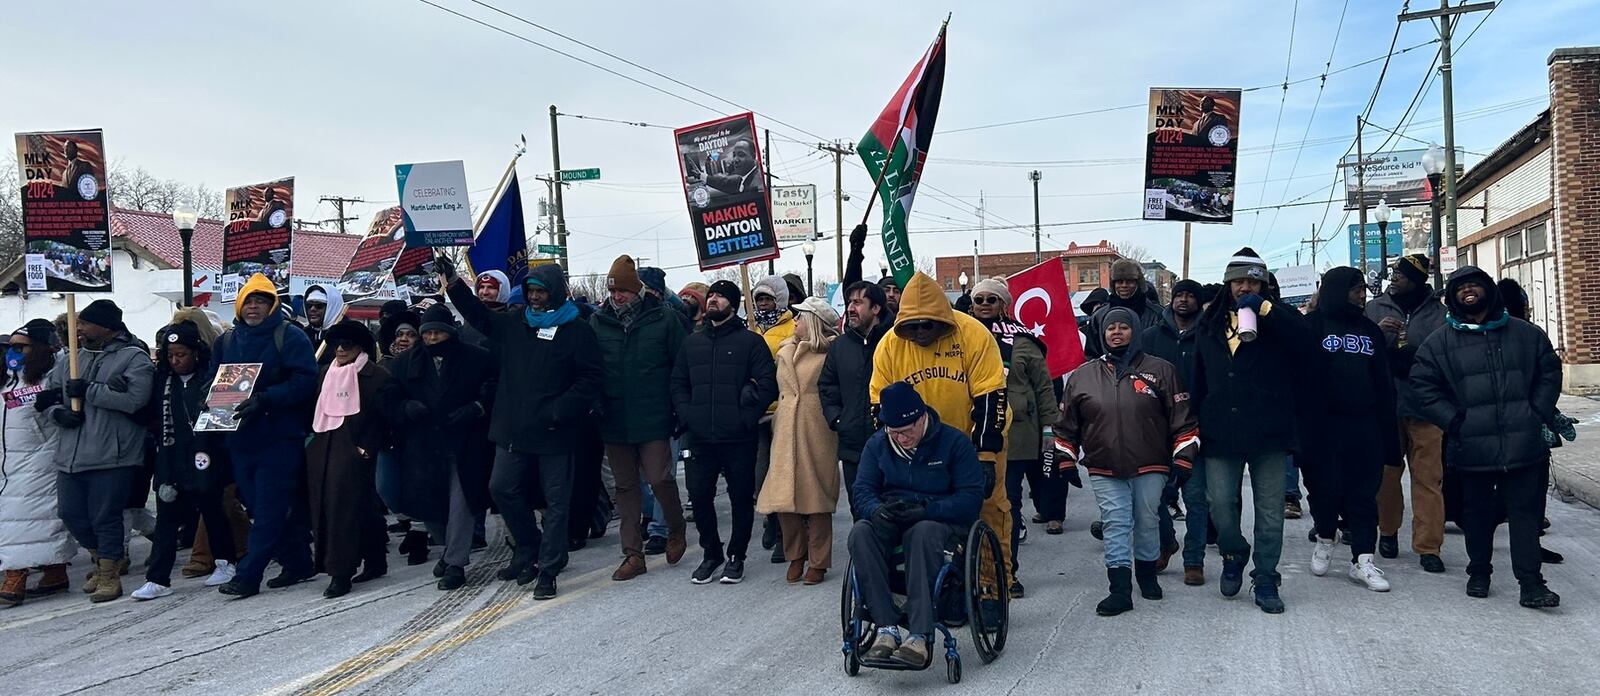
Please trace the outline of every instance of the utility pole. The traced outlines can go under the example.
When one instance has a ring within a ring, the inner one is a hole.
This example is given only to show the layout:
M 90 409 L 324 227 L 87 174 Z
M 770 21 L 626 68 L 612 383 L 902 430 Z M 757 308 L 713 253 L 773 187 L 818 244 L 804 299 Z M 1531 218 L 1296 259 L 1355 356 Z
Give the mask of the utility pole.
M 558 115 L 557 107 L 552 104 L 549 108 L 552 151 L 553 172 L 551 177 L 555 184 L 552 188 L 555 207 L 555 231 L 557 243 L 560 247 L 560 263 L 563 269 L 570 273 L 569 255 L 567 233 L 565 225 L 562 187 L 560 183 L 560 175 L 561 171 L 557 119 Z
M 1453 248 L 1457 243 L 1456 158 L 1453 122 L 1452 38 L 1453 34 L 1452 20 L 1458 16 L 1473 12 L 1493 10 L 1496 2 L 1469 3 L 1451 7 L 1449 0 L 1440 0 L 1440 6 L 1437 10 L 1403 13 L 1398 18 L 1401 22 L 1425 19 L 1437 19 L 1441 43 L 1439 72 L 1441 76 L 1445 161 L 1444 181 L 1445 185 L 1445 210 L 1446 216 L 1445 245 Z
M 339 233 L 346 234 L 346 222 L 358 220 L 354 216 L 349 217 L 345 216 L 345 204 L 350 203 L 361 203 L 365 201 L 360 198 L 350 198 L 335 196 L 327 196 L 319 198 L 319 202 L 328 202 L 333 204 L 336 212 L 336 217 L 331 221 L 335 222 Z
M 1358 241 L 1356 246 L 1360 255 L 1360 267 L 1363 279 L 1369 276 L 1366 231 L 1366 204 L 1364 182 L 1365 159 L 1362 138 L 1364 120 L 1362 116 L 1358 114 L 1356 139 L 1358 188 L 1357 192 L 1358 204 Z M 1313 245 L 1313 264 L 1315 264 L 1315 249 Z
M 770 129 L 763 129 L 765 143 L 763 149 L 764 168 L 766 181 L 766 191 L 769 198 L 769 206 L 770 204 L 770 198 L 773 185 L 773 175 L 771 165 L 772 152 L 771 152 Z M 775 260 L 769 258 L 767 272 L 769 276 L 775 275 Z
M 1038 170 L 1032 170 L 1029 175 L 1033 189 L 1034 225 L 1035 257 L 1035 264 L 1042 263 L 1041 233 L 1039 199 L 1039 183 L 1043 174 Z
M 1191 277 L 1190 272 L 1191 241 L 1192 235 L 1192 223 L 1186 222 L 1184 228 L 1183 265 L 1183 278 L 1187 279 Z
M 855 154 L 854 146 L 850 143 L 841 144 L 837 140 L 833 143 L 821 143 L 817 146 L 819 150 L 832 153 L 834 158 L 836 181 L 836 224 L 837 276 L 842 283 L 844 277 L 845 254 L 842 227 L 843 218 L 842 205 L 845 196 L 842 187 L 842 156 Z M 870 195 L 878 195 L 875 190 Z
M 986 250 L 986 228 L 985 211 L 986 205 L 983 191 L 980 189 L 980 200 L 976 210 L 978 221 L 979 232 L 978 245 L 979 249 Z
M 1311 265 L 1316 268 L 1317 246 L 1321 243 L 1328 241 L 1332 238 L 1318 238 L 1315 224 L 1311 224 L 1311 238 L 1301 240 L 1301 244 L 1310 244 L 1311 256 Z M 1297 263 L 1298 261 L 1299 252 L 1297 249 Z

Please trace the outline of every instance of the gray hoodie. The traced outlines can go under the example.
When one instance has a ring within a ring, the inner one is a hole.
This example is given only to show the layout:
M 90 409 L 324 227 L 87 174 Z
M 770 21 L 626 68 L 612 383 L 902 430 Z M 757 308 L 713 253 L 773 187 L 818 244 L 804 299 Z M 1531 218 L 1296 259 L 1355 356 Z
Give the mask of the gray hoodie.
M 84 423 L 79 428 L 58 430 L 59 442 L 54 454 L 54 461 L 59 471 L 70 473 L 143 465 L 146 428 L 134 415 L 148 403 L 153 381 L 154 365 L 148 351 L 124 332 L 112 339 L 100 351 L 79 348 L 80 377 L 90 383 L 84 401 Z M 48 387 L 64 391 L 68 378 L 68 360 L 62 359 L 57 361 L 47 380 Z M 126 381 L 126 388 L 120 391 L 112 389 L 108 382 L 117 376 Z M 62 404 L 51 407 L 50 411 L 69 408 L 70 401 L 63 392 Z

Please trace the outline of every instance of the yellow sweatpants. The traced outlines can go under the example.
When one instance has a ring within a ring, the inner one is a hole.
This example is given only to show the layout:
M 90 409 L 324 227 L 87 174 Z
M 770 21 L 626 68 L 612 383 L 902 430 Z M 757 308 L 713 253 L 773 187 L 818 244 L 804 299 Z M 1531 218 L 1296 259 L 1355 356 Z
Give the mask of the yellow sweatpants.
M 998 591 L 1003 594 L 1009 591 L 1010 579 L 1014 579 L 1014 565 L 1012 561 L 1011 541 L 1012 535 L 1012 519 L 1011 506 L 1005 486 L 1006 476 L 1006 453 L 997 453 L 994 463 L 996 482 L 988 497 L 984 502 L 980 511 L 980 518 L 997 534 L 1004 559 L 1007 582 L 998 586 Z M 991 560 L 980 565 L 980 580 L 986 588 L 995 587 Z

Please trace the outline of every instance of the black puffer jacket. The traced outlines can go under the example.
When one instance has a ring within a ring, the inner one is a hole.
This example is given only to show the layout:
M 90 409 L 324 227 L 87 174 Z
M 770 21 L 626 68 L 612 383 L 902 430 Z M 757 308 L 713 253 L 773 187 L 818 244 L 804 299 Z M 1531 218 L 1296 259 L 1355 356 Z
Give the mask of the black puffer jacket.
M 473 288 L 457 279 L 448 286 L 448 296 L 466 321 L 488 338 L 498 359 L 498 377 L 488 437 L 498 445 L 517 452 L 533 454 L 567 454 L 573 451 L 581 422 L 588 418 L 601 397 L 605 373 L 594 329 L 581 316 L 551 329 L 530 328 L 523 312 L 492 312 L 476 297 Z M 536 267 L 529 275 L 542 281 L 553 299 L 566 297 L 565 277 L 557 266 Z
M 757 424 L 778 397 L 775 363 L 763 337 L 749 330 L 742 319 L 733 317 L 719 326 L 707 323 L 685 339 L 672 374 L 671 393 L 675 413 L 698 443 L 740 442 L 757 439 Z
M 1476 267 L 1464 266 L 1449 277 L 1445 296 L 1449 310 L 1446 327 L 1433 333 L 1419 349 L 1410 375 L 1414 402 L 1422 417 L 1445 430 L 1444 464 L 1463 471 L 1501 471 L 1530 466 L 1547 466 L 1550 454 L 1541 429 L 1553 423 L 1560 391 L 1561 366 L 1545 334 L 1532 324 L 1507 316 L 1491 277 Z M 1467 323 L 1454 295 L 1465 281 L 1473 281 L 1486 289 L 1490 319 L 1481 324 Z
M 893 327 L 895 316 L 886 310 L 865 338 L 853 328 L 847 328 L 830 348 L 819 379 L 819 389 L 825 418 L 838 437 L 838 458 L 843 461 L 858 462 L 867 440 L 874 432 L 870 400 L 870 388 L 874 352 L 881 339 Z
M 1198 325 L 1192 325 L 1188 331 L 1180 331 L 1177 326 L 1170 307 L 1162 310 L 1160 323 L 1145 330 L 1141 337 L 1142 351 L 1172 363 L 1177 369 L 1183 384 L 1187 388 L 1194 383 L 1194 375 L 1197 358 L 1197 347 Z

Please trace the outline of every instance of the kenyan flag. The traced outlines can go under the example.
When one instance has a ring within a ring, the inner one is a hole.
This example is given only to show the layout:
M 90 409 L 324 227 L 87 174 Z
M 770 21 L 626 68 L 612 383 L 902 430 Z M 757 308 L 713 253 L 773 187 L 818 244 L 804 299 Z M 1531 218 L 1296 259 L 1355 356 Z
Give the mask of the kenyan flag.
M 898 285 L 904 288 L 915 271 L 906 224 L 933 134 L 944 81 L 946 28 L 942 26 L 939 35 L 859 143 L 857 149 L 868 171 L 876 182 L 884 213 L 881 235 L 886 257 Z

